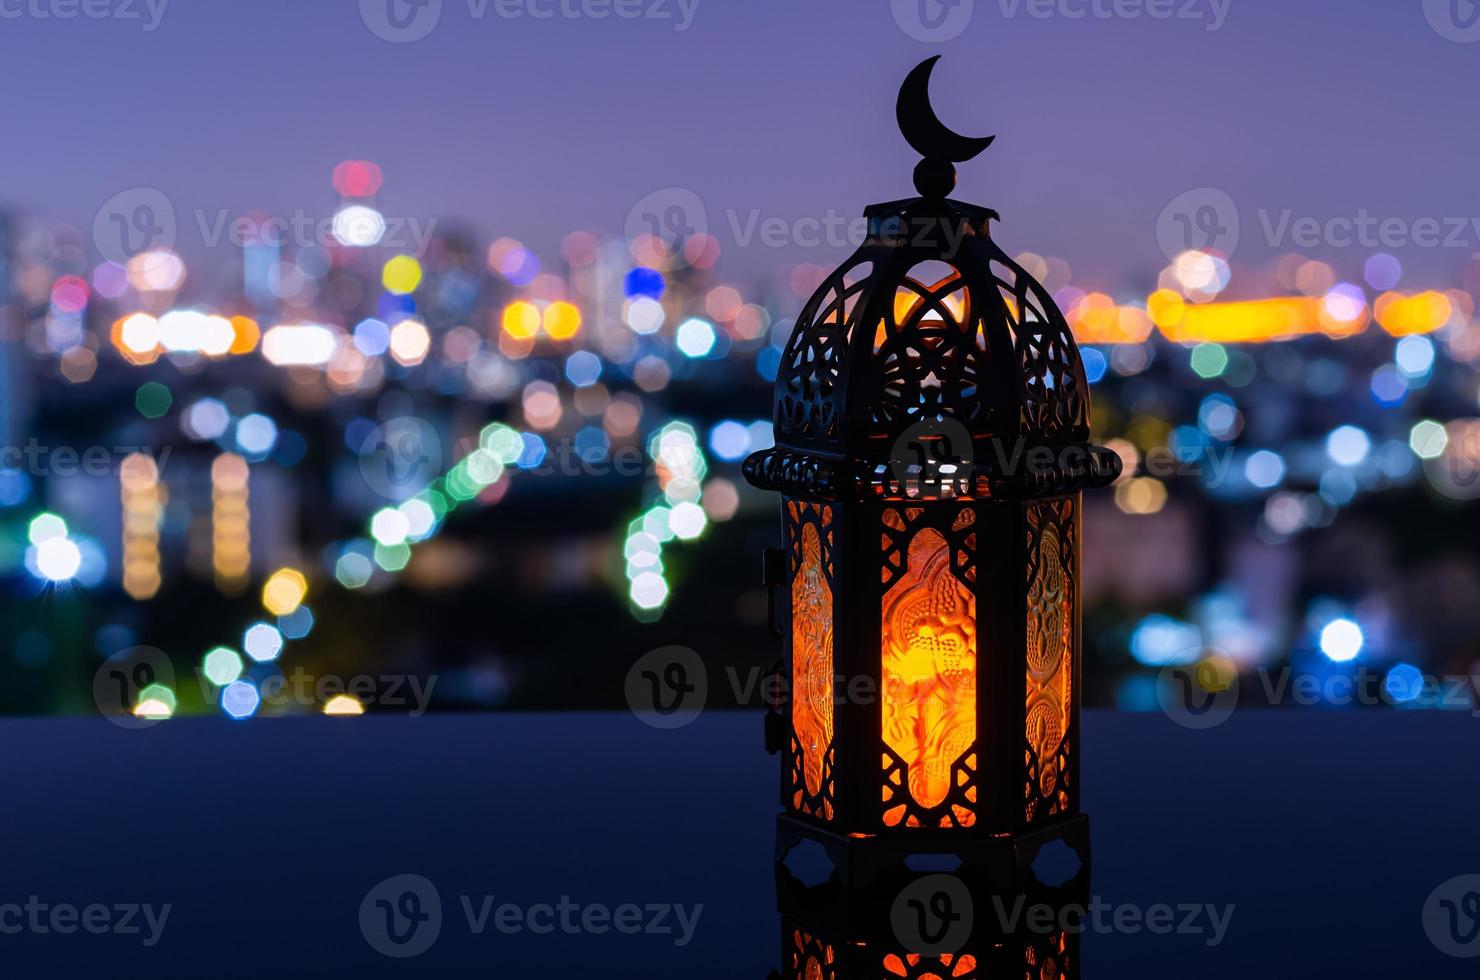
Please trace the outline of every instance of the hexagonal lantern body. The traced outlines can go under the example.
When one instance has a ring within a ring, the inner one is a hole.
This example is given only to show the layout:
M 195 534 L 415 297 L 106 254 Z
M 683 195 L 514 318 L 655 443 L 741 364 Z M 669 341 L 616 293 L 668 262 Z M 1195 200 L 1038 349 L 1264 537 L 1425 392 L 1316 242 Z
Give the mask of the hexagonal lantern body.
M 868 239 L 808 300 L 783 355 L 774 394 L 775 447 L 749 457 L 744 472 L 753 485 L 782 493 L 784 548 L 766 562 L 781 635 L 783 706 L 770 720 L 769 743 L 783 755 L 782 796 L 785 834 L 817 837 L 840 848 L 873 845 L 874 865 L 918 851 L 945 850 L 966 857 L 981 845 L 1078 833 L 1080 729 L 1080 490 L 1112 483 L 1121 469 L 1115 453 L 1089 444 L 1089 392 L 1075 340 L 1048 292 L 993 242 L 989 225 L 996 213 L 939 196 L 871 206 Z

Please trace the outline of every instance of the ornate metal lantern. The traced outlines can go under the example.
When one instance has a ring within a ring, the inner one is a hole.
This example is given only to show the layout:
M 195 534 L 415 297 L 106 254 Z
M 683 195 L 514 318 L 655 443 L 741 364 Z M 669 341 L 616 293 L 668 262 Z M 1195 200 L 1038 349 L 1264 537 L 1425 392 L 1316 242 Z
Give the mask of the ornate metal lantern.
M 900 91 L 897 115 L 907 141 L 925 157 L 914 173 L 919 197 L 868 207 L 868 239 L 807 302 L 783 355 L 774 398 L 775 447 L 747 459 L 744 472 L 753 486 L 782 492 L 784 549 L 766 555 L 775 631 L 785 639 L 779 672 L 790 697 L 768 717 L 767 748 L 784 756 L 778 852 L 805 836 L 821 840 L 846 879 L 864 878 L 914 852 L 950 852 L 977 863 L 1023 867 L 1046 839 L 1063 836 L 1087 859 L 1087 822 L 1079 812 L 1080 607 L 1080 490 L 1112 483 L 1121 468 L 1115 453 L 1089 444 L 1089 392 L 1076 345 L 1065 319 L 1045 289 L 995 243 L 988 227 L 997 212 L 946 198 L 956 182 L 953 163 L 971 159 L 992 141 L 953 134 L 936 119 L 927 95 L 934 57 L 913 69 Z

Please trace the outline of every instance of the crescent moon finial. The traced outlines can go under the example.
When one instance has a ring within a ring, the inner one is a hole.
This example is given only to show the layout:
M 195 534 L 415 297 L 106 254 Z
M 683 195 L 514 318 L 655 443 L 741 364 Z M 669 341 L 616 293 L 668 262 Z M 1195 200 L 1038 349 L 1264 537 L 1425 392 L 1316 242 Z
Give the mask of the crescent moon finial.
M 942 123 L 931 106 L 929 94 L 929 82 L 934 66 L 941 56 L 937 55 L 924 60 L 912 70 L 901 85 L 896 107 L 896 115 L 900 129 L 909 145 L 925 158 L 915 170 L 915 184 L 921 194 L 928 197 L 944 197 L 955 186 L 955 171 L 952 164 L 970 160 L 991 145 L 996 136 L 972 138 L 956 133 Z

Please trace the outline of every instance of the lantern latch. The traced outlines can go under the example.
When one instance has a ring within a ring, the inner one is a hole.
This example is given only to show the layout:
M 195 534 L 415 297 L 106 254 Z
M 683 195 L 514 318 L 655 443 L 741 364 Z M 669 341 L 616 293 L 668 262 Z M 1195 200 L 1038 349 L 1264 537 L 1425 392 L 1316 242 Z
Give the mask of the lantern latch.
M 763 555 L 763 583 L 768 591 L 768 628 L 774 638 L 780 639 L 783 635 L 778 622 L 778 591 L 785 583 L 786 570 L 785 553 L 779 548 L 766 548 Z

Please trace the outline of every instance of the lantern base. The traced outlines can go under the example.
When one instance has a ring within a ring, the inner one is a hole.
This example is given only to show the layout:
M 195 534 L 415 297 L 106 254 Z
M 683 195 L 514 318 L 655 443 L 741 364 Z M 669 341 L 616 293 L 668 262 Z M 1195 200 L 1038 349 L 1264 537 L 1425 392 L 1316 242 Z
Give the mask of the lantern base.
M 1086 873 L 1090 863 L 1089 817 L 1080 813 L 1057 820 L 1052 825 L 1015 835 L 980 836 L 961 832 L 912 832 L 903 837 L 843 835 L 806 819 L 784 813 L 778 816 L 774 860 L 780 865 L 793 848 L 807 839 L 820 845 L 834 866 L 833 877 L 843 889 L 868 888 L 883 874 L 904 864 L 909 858 L 931 855 L 956 856 L 963 865 L 984 874 L 993 886 L 1008 891 L 1018 891 L 1038 884 L 1032 866 L 1042 848 L 1053 841 L 1063 841 L 1080 859 L 1080 874 Z

